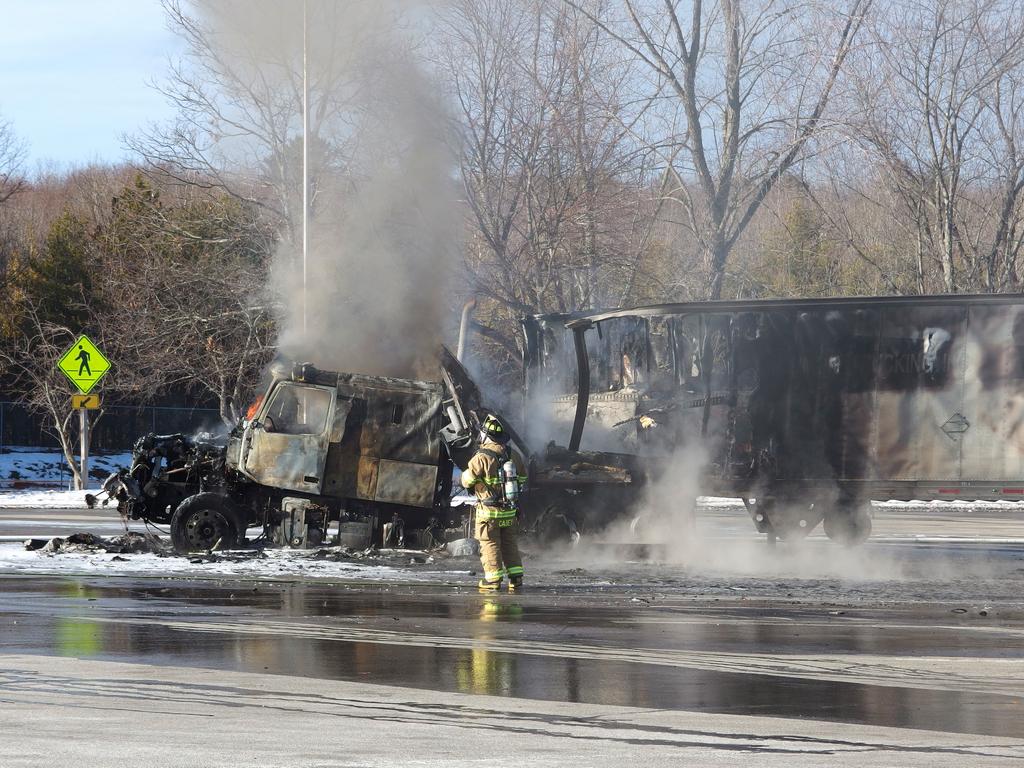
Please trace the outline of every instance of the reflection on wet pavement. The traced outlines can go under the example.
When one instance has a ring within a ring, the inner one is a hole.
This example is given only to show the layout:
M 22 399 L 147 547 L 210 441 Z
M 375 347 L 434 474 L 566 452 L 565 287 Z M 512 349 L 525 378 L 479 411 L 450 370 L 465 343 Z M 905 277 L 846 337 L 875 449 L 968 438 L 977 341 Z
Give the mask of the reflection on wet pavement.
M 1018 737 L 1024 736 L 1020 649 L 1024 628 L 1018 620 L 978 623 L 976 617 L 951 614 L 940 623 L 909 611 L 826 611 L 761 605 L 670 603 L 656 607 L 622 598 L 601 601 L 570 595 L 484 596 L 427 588 L 352 588 L 317 585 L 236 584 L 228 587 L 161 583 L 0 578 L 0 651 L 261 672 L 536 699 L 729 713 L 785 716 Z

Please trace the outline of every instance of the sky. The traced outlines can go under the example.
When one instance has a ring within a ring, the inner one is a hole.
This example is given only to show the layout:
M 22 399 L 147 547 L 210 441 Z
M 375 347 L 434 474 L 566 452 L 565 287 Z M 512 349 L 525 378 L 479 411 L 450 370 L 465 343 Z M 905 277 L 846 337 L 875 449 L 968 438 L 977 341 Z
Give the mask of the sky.
M 179 43 L 166 28 L 160 0 L 0 0 L 0 118 L 10 122 L 15 133 L 28 144 L 29 156 L 27 170 L 63 169 L 95 162 L 116 162 L 129 156 L 121 136 L 138 131 L 150 122 L 170 119 L 173 109 L 149 83 L 163 78 L 168 69 L 168 60 L 180 52 Z

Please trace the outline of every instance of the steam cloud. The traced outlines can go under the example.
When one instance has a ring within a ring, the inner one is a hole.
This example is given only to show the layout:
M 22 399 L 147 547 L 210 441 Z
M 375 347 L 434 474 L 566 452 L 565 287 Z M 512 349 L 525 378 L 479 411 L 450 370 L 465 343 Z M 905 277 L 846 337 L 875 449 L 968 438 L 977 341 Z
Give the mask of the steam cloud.
M 283 121 L 288 146 L 274 148 L 261 159 L 265 176 L 282 191 L 286 226 L 272 271 L 272 291 L 283 306 L 279 342 L 281 355 L 334 369 L 384 375 L 423 375 L 436 369 L 435 351 L 447 311 L 446 292 L 457 250 L 458 226 L 449 124 L 437 85 L 415 53 L 414 32 L 429 22 L 430 3 L 392 0 L 307 0 L 307 57 L 310 88 L 310 222 L 305 308 L 302 274 L 302 119 L 301 115 L 302 3 L 283 0 L 208 0 L 198 3 L 205 24 L 212 30 L 218 54 L 241 79 L 270 85 L 286 97 L 253 107 L 269 111 L 270 122 Z

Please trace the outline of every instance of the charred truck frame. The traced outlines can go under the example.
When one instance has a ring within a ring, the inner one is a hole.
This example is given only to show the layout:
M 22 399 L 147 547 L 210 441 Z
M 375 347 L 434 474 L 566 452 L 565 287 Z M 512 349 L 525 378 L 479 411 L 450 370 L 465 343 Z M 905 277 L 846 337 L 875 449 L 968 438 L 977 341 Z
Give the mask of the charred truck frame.
M 773 539 L 802 537 L 823 521 L 830 538 L 853 544 L 869 536 L 871 500 L 1024 500 L 1024 295 L 987 295 L 748 301 L 672 304 L 585 314 L 535 316 L 524 319 L 526 402 L 535 423 L 549 426 L 540 436 L 552 441 L 530 475 L 534 508 L 575 528 L 598 525 L 638 504 L 651 480 L 673 469 L 673 460 L 701 464 L 699 493 L 741 497 L 758 529 Z
M 546 448 L 531 452 L 505 419 L 516 446 L 530 459 L 529 480 L 520 503 L 523 528 L 548 539 L 599 529 L 614 518 L 692 511 L 697 493 L 739 497 L 768 540 L 800 538 L 822 523 L 829 538 L 855 544 L 870 535 L 870 500 L 1024 500 L 1024 295 L 749 301 L 675 304 L 572 315 L 542 315 L 525 318 L 524 411 L 528 444 Z M 453 355 L 442 350 L 441 383 L 321 371 L 309 365 L 276 366 L 257 410 L 234 429 L 224 447 L 178 435 L 142 437 L 135 446 L 132 466 L 110 477 L 104 487 L 125 517 L 169 525 L 177 551 L 229 548 L 244 541 L 247 529 L 259 526 L 267 543 L 316 547 L 337 520 L 340 544 L 367 546 L 374 534 L 422 547 L 468 534 L 471 510 L 451 505 L 452 469 L 466 465 L 485 410 L 479 391 Z M 678 474 L 681 462 L 698 481 L 679 498 L 647 498 L 655 481 Z
M 370 545 L 373 533 L 384 532 L 396 546 L 408 543 L 424 548 L 447 538 L 465 536 L 468 522 L 463 508 L 450 506 L 453 465 L 465 465 L 484 411 L 478 390 L 455 358 L 443 349 L 441 383 L 323 371 L 308 364 L 271 366 L 271 380 L 253 415 L 234 428 L 225 446 L 191 439 L 183 435 L 146 435 L 134 445 L 132 466 L 109 477 L 103 488 L 125 517 L 170 526 L 172 541 L 177 552 L 233 548 L 244 541 L 247 529 L 260 526 L 268 543 L 298 547 L 316 546 L 324 542 L 330 522 L 338 521 L 340 542 L 356 547 Z

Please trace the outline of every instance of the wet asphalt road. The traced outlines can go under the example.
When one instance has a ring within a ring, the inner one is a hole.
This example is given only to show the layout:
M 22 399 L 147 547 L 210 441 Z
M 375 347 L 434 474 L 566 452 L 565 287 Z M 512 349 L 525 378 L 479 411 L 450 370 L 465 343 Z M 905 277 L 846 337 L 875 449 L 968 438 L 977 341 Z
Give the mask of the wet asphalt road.
M 1024 548 L 1002 533 L 1010 521 L 997 517 L 1000 532 L 963 543 L 978 526 L 967 526 L 952 544 L 886 539 L 853 555 L 816 541 L 797 552 L 768 553 L 757 543 L 699 564 L 609 562 L 600 547 L 583 560 L 535 558 L 535 589 L 521 595 L 479 595 L 458 578 L 439 583 L 321 583 L 0 575 L 0 765 L 565 765 L 687 765 L 748 763 L 754 765 L 1009 765 L 1024 762 Z M 496 733 L 502 737 L 498 760 L 483 748 Z M 78 747 L 62 752 L 71 733 Z
M 760 601 L 682 600 L 665 596 L 653 603 L 637 601 L 626 592 L 597 598 L 584 593 L 486 596 L 418 586 L 230 585 L 134 582 L 110 584 L 100 579 L 2 579 L 0 649 L 4 654 L 34 654 L 369 682 L 444 691 L 583 703 L 749 715 L 756 714 L 1024 738 L 1024 652 L 1024 623 L 1017 614 L 995 621 L 969 613 L 941 615 L 909 606 L 838 611 Z

